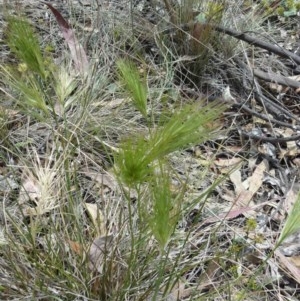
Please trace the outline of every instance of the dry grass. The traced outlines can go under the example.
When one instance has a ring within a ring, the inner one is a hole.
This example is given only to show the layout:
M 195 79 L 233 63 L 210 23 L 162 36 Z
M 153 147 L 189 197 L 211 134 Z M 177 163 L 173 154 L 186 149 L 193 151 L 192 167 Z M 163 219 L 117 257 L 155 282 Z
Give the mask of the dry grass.
M 219 154 L 227 149 L 233 149 L 232 124 L 241 120 L 238 114 L 227 120 L 222 113 L 225 108 L 190 95 L 197 93 L 220 95 L 228 79 L 228 73 L 224 73 L 224 66 L 234 75 L 230 81 L 238 87 L 233 91 L 243 96 L 249 91 L 240 87 L 242 80 L 235 59 L 248 58 L 249 46 L 216 33 L 208 25 L 200 35 L 195 26 L 186 32 L 181 30 L 181 24 L 190 22 L 193 4 L 201 18 L 208 18 L 212 25 L 216 23 L 255 31 L 264 19 L 254 20 L 255 10 L 244 11 L 243 1 L 234 2 L 222 0 L 213 4 L 209 1 L 185 1 L 183 6 L 165 6 L 172 1 L 157 1 L 160 9 L 151 8 L 156 27 L 135 7 L 128 2 L 121 11 L 113 4 L 100 6 L 93 0 L 91 6 L 79 7 L 69 0 L 63 7 L 91 62 L 86 76 L 77 74 L 52 15 L 35 23 L 44 61 L 37 63 L 45 67 L 46 71 L 22 69 L 17 57 L 11 53 L 2 52 L 1 74 L 0 157 L 0 191 L 2 199 L 0 217 L 0 300 L 154 300 L 294 300 L 292 289 L 295 282 L 290 281 L 285 290 L 280 288 L 282 273 L 272 254 L 277 235 L 263 235 L 256 218 L 241 213 L 229 218 L 233 204 L 227 199 L 234 193 L 228 174 L 238 169 L 238 165 L 218 169 Z M 246 150 L 232 155 L 247 173 L 250 168 L 247 145 L 242 145 Z M 35 13 L 26 9 L 29 16 L 45 15 L 46 8 L 42 7 Z M 30 92 L 36 88 L 39 93 L 37 98 Z M 168 36 L 163 32 L 173 26 Z

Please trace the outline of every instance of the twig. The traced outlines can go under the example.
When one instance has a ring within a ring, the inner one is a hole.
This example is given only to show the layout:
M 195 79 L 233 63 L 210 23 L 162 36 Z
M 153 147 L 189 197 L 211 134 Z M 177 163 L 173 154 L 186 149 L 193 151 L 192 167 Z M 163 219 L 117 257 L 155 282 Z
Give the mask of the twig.
M 221 26 L 215 25 L 216 26 L 212 26 L 212 28 L 219 32 L 225 33 L 231 36 L 240 40 L 242 40 L 252 45 L 257 46 L 261 48 L 269 51 L 278 55 L 282 57 L 290 58 L 291 59 L 298 64 L 300 64 L 300 57 L 292 52 L 289 51 L 285 49 L 263 41 L 251 36 L 241 32 L 236 31 L 231 29 L 225 28 Z
M 264 96 L 258 83 L 255 78 L 253 80 L 255 84 L 255 90 L 254 94 L 256 99 L 260 102 L 262 106 L 264 106 L 268 112 L 272 113 L 280 118 L 283 115 L 287 116 L 299 122 L 299 119 L 287 110 L 280 105 Z M 238 65 L 245 70 L 245 73 L 250 73 L 254 75 L 254 73 L 253 69 L 251 69 L 243 62 L 239 59 L 236 58 L 235 60 Z
M 287 117 L 291 118 L 289 119 L 293 119 L 298 122 L 299 122 L 299 119 L 283 107 L 283 106 L 276 103 L 265 96 L 260 92 L 258 92 L 257 89 L 254 93 L 255 98 L 260 102 L 262 106 L 264 106 L 269 113 L 272 113 L 279 118 L 285 117 L 283 118 L 288 119 Z
M 257 112 L 251 109 L 247 106 L 241 103 L 235 103 L 231 106 L 239 108 L 244 111 L 263 120 L 270 122 L 272 122 L 278 125 L 293 129 L 294 130 L 300 130 L 300 126 L 297 126 L 280 121 L 275 119 L 271 119 L 267 116 L 263 114 Z
M 289 58 L 299 65 L 300 65 L 300 56 L 297 55 L 281 47 L 265 42 L 247 34 L 230 29 L 217 25 L 209 24 L 211 29 L 231 36 L 235 38 L 246 42 L 250 44 L 261 48 L 269 51 L 282 57 Z M 174 28 L 174 27 L 163 30 L 163 33 L 169 33 L 173 31 L 173 30 L 177 30 L 179 29 L 185 31 L 187 31 L 191 29 L 193 24 L 200 23 L 198 22 L 191 22 L 193 23 L 182 24 L 177 27 Z M 203 22 L 203 26 L 207 25 Z
M 240 131 L 241 135 L 242 135 L 251 139 L 257 140 L 265 142 L 276 143 L 280 143 L 292 141 L 296 141 L 300 140 L 300 134 L 288 137 L 265 137 L 260 135 L 250 134 L 243 131 Z
M 253 74 L 257 77 L 266 81 L 271 82 L 293 88 L 297 89 L 300 88 L 300 84 L 299 82 L 294 80 L 277 74 L 270 72 L 267 73 L 260 70 L 254 69 L 253 70 Z

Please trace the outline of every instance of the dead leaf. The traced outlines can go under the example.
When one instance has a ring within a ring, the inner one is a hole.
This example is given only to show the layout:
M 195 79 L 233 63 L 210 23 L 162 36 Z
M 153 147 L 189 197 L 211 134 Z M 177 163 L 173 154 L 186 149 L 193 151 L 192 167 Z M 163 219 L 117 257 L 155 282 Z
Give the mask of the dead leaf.
M 277 92 L 278 93 L 285 93 L 291 88 L 293 88 L 297 90 L 295 91 L 299 90 L 299 86 L 300 76 L 298 75 L 286 77 L 280 75 L 274 74 L 273 73 L 271 79 L 277 82 L 271 82 L 269 85 L 270 89 Z
M 71 54 L 73 60 L 76 68 L 80 73 L 84 75 L 88 70 L 88 61 L 87 56 L 82 46 L 77 39 L 74 32 L 68 23 L 63 17 L 57 9 L 56 9 L 50 4 L 46 2 L 42 2 L 48 6 L 54 15 L 65 39 L 69 47 Z
M 105 186 L 109 188 L 114 192 L 117 186 L 117 182 L 113 176 L 107 173 L 102 173 L 91 171 L 87 169 L 85 170 L 84 171 L 84 175 L 90 178 L 94 181 L 98 183 L 101 187 Z
M 300 268 L 300 256 L 293 256 L 288 258 L 290 262 L 294 264 L 297 268 Z
M 39 186 L 39 184 L 37 180 L 34 176 L 28 175 L 27 177 L 22 184 L 18 200 L 18 203 L 21 205 L 25 204 L 28 201 L 32 201 L 36 202 L 41 196 L 41 190 Z
M 244 207 L 233 209 L 226 213 L 223 213 L 219 215 L 211 217 L 208 218 L 203 221 L 200 226 L 201 227 L 204 225 L 211 223 L 218 222 L 226 220 L 230 220 L 235 218 L 241 215 L 247 216 L 248 214 L 246 213 L 251 212 L 252 212 L 268 204 L 268 202 L 263 202 L 263 203 L 249 207 Z
M 188 298 L 191 294 L 193 290 L 192 288 L 188 287 L 186 287 L 185 282 L 187 282 L 183 279 L 179 279 L 174 286 L 171 291 L 167 298 L 168 298 L 171 300 L 182 300 Z M 172 299 L 171 297 L 172 295 Z
M 248 189 L 245 189 L 241 191 L 238 195 L 234 205 L 234 208 L 239 208 L 249 206 L 254 195 L 259 189 L 261 187 L 264 177 L 264 172 L 268 169 L 268 165 L 266 161 L 264 159 L 255 169 L 251 177 L 250 177 L 243 184 L 244 188 L 248 183 Z M 250 213 L 248 213 L 247 216 L 248 218 Z
M 288 214 L 290 214 L 291 211 L 294 207 L 294 205 L 297 199 L 298 194 L 294 192 L 294 190 L 292 186 L 289 191 L 287 193 L 285 199 L 284 204 L 283 206 Z
M 245 189 L 243 185 L 241 177 L 241 173 L 240 170 L 234 170 L 229 176 L 232 183 L 234 184 L 235 188 L 236 195 L 238 195 Z
M 237 157 L 232 157 L 234 158 L 226 159 L 218 159 L 214 161 L 214 164 L 219 167 L 227 167 L 231 168 L 235 166 L 239 163 L 242 162 L 242 159 Z
M 69 245 L 72 251 L 73 251 L 78 255 L 82 255 L 83 253 L 84 248 L 83 248 L 82 244 L 79 243 L 74 241 L 68 240 Z
M 298 282 L 299 285 L 300 283 L 300 268 L 297 267 L 289 258 L 290 257 L 285 257 L 279 250 L 275 250 L 275 255 L 279 261 L 282 268 L 286 271 L 290 272 L 290 274 L 294 280 Z
M 300 150 L 297 144 L 297 141 L 287 141 L 286 144 L 287 147 L 283 149 L 284 148 L 280 148 L 279 158 L 281 159 L 285 157 L 295 157 L 300 154 Z M 289 128 L 287 128 L 283 130 L 281 129 L 277 129 L 284 138 L 287 138 L 293 136 L 294 132 L 294 130 Z
M 210 260 L 206 269 L 201 275 L 199 278 L 199 288 L 202 290 L 206 290 L 214 287 L 215 285 L 216 280 L 215 280 L 217 272 L 220 271 L 220 264 L 218 263 L 219 259 L 218 258 L 214 258 Z
M 182 300 L 184 298 L 190 297 L 189 296 L 191 292 L 190 290 L 185 288 L 185 281 L 183 279 L 179 279 L 172 289 L 169 295 L 173 295 L 171 296 L 175 299 L 173 300 Z
M 105 103 L 105 108 L 112 109 L 119 107 L 125 102 L 126 102 L 126 99 L 122 98 L 114 98 L 116 99 L 111 99 L 111 100 Z
M 300 168 L 300 158 L 294 158 L 292 161 L 295 166 Z
M 272 158 L 274 158 L 276 157 L 277 149 L 272 143 L 266 142 L 267 143 L 262 143 L 262 144 L 258 146 L 258 150 L 259 152 Z
M 97 204 L 85 203 L 85 206 L 90 217 L 94 225 L 97 232 L 98 236 L 102 236 L 106 235 L 106 231 L 105 220 L 103 215 L 98 205 Z
M 260 188 L 264 178 L 264 174 L 266 170 L 267 172 L 268 166 L 268 164 L 266 160 L 263 160 L 257 167 L 254 172 L 250 179 L 249 184 L 249 191 L 254 195 L 259 189 Z

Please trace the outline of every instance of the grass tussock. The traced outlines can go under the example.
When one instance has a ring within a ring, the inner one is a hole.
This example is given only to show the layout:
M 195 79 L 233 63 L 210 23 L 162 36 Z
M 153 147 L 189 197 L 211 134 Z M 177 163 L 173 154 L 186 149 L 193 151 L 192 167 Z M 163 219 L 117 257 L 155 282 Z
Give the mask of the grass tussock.
M 205 97 L 191 99 L 177 89 L 178 73 L 186 78 L 180 83 L 191 88 L 210 66 L 210 62 L 221 47 L 222 37 L 213 30 L 213 25 L 222 23 L 231 9 L 225 0 L 212 2 L 188 0 L 174 6 L 171 0 L 157 1 L 163 8 L 164 14 L 155 13 L 164 25 L 172 25 L 174 31 L 168 38 L 153 31 L 152 36 L 158 55 L 153 59 L 141 51 L 135 52 L 135 44 L 124 54 L 128 40 L 137 44 L 142 43 L 139 33 L 134 31 L 134 5 L 131 6 L 132 18 L 130 24 L 125 23 L 127 36 L 122 38 L 122 29 L 107 16 L 112 23 L 102 38 L 102 44 L 92 44 L 90 56 L 90 70 L 82 76 L 74 71 L 76 62 L 71 62 L 70 56 L 60 53 L 60 63 L 45 50 L 31 24 L 25 19 L 7 18 L 6 41 L 14 62 L 0 65 L 1 84 L 0 147 L 1 170 L 0 257 L 0 300 L 154 300 L 260 300 L 264 298 L 267 285 L 260 272 L 265 262 L 257 255 L 258 264 L 249 269 L 244 255 L 248 250 L 250 237 L 245 237 L 234 231 L 211 205 L 216 199 L 215 189 L 229 174 L 209 176 L 213 155 L 202 164 L 198 158 L 195 177 L 189 169 L 195 162 L 186 160 L 189 149 L 208 141 L 212 143 L 226 131 L 219 129 L 223 114 L 230 106 L 219 100 L 210 101 Z M 295 204 L 295 214 L 291 215 L 279 239 L 279 243 L 298 229 L 296 217 L 298 208 Z M 192 176 L 197 178 L 197 189 L 191 188 Z M 188 30 L 182 30 L 181 24 L 192 24 Z M 252 231 L 248 222 L 245 227 L 247 233 Z M 96 41 L 92 31 L 88 41 Z M 101 6 L 96 20 L 101 20 Z M 229 40 L 227 50 L 232 48 Z M 203 184 L 209 178 L 209 184 Z

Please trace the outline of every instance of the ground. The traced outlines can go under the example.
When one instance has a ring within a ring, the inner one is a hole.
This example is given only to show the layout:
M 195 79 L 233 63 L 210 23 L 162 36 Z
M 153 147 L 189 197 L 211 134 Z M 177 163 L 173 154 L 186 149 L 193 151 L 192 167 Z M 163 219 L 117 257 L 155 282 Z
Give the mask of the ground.
M 50 6 L 38 1 L 0 1 L 1 43 L 0 95 L 1 103 L 0 190 L 2 201 L 0 220 L 0 300 L 299 300 L 300 265 L 299 260 L 299 145 L 299 58 L 297 52 L 299 33 L 297 16 L 274 0 L 265 6 L 258 1 L 187 1 L 177 6 L 170 1 L 117 1 L 49 1 Z M 26 50 L 11 49 L 9 16 L 25 16 L 33 27 L 43 53 L 43 60 L 34 72 L 20 58 L 26 58 Z M 288 12 L 286 18 L 279 15 L 281 10 Z

